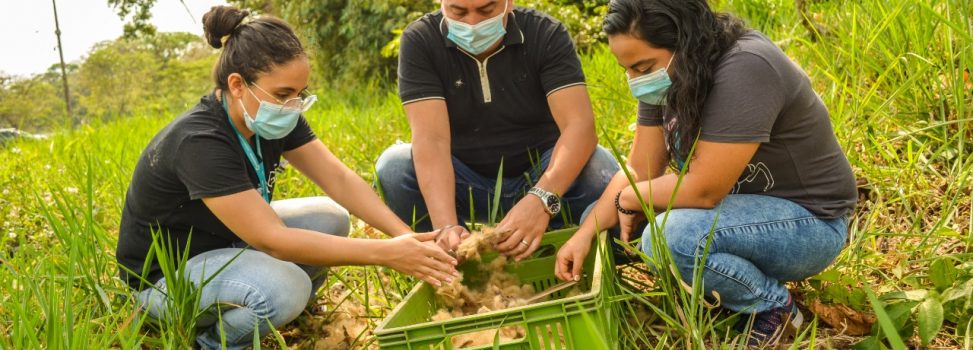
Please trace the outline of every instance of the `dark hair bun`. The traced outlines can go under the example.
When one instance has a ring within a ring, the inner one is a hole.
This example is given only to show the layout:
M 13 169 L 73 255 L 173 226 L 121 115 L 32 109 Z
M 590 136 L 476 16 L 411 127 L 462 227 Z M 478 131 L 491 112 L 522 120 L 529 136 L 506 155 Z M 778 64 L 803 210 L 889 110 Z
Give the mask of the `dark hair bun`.
M 204 34 L 207 41 L 212 47 L 218 49 L 223 46 L 222 38 L 233 33 L 239 24 L 250 14 L 249 11 L 243 10 L 230 6 L 215 6 L 203 16 Z

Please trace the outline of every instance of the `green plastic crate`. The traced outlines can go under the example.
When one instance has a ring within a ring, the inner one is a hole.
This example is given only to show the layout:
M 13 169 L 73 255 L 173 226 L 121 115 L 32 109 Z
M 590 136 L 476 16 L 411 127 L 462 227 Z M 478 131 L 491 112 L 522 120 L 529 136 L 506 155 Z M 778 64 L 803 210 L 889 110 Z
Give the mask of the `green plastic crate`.
M 443 350 L 454 349 L 451 339 L 457 335 L 516 326 L 524 327 L 526 337 L 500 343 L 499 349 L 548 350 L 572 350 L 602 349 L 602 338 L 610 349 L 618 349 L 619 316 L 616 308 L 609 305 L 610 300 L 620 292 L 614 280 L 614 271 L 610 253 L 605 248 L 605 237 L 602 233 L 586 259 L 584 266 L 585 275 L 579 284 L 586 293 L 568 298 L 562 298 L 567 291 L 558 292 L 548 301 L 475 315 L 434 322 L 428 321 L 439 307 L 432 287 L 426 283 L 418 284 L 374 331 L 381 349 L 392 350 Z M 507 271 L 517 275 L 523 283 L 531 283 L 539 292 L 561 281 L 553 275 L 557 249 L 569 239 L 576 229 L 563 229 L 545 234 L 541 245 L 531 258 L 508 265 Z M 468 277 L 476 273 L 476 264 L 464 264 L 461 268 Z M 492 344 L 463 349 L 493 349 Z M 497 255 L 484 255 L 484 264 Z

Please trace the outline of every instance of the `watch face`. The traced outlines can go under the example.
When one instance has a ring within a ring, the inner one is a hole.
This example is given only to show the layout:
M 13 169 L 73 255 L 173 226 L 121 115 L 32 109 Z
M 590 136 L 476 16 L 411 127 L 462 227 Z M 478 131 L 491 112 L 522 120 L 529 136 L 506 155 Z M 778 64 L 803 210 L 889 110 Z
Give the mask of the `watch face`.
M 548 196 L 547 199 L 547 205 L 550 210 L 553 214 L 557 214 L 559 212 L 560 208 L 560 203 L 556 196 Z

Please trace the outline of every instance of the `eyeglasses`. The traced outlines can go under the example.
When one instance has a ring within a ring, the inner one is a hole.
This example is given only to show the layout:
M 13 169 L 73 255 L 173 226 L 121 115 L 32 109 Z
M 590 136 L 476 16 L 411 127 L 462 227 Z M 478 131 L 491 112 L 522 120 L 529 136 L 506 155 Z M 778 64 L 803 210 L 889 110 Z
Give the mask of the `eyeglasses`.
M 298 110 L 302 113 L 306 112 L 317 100 L 316 95 L 312 95 L 306 90 L 300 92 L 298 97 L 292 98 L 285 101 L 282 101 L 255 84 L 250 84 L 278 102 L 281 107 L 279 112 L 283 112 L 285 110 Z M 248 90 L 253 94 L 252 90 L 250 90 L 248 85 Z M 255 93 L 253 97 L 256 97 Z

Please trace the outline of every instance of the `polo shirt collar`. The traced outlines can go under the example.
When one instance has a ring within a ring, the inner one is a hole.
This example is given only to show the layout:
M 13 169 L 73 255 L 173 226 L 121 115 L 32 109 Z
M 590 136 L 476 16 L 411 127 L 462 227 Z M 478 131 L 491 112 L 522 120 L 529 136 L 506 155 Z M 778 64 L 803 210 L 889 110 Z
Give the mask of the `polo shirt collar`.
M 513 45 L 524 44 L 524 34 L 516 20 L 515 11 L 511 11 L 507 18 L 506 31 L 503 41 L 503 46 L 508 46 Z M 448 26 L 446 22 L 446 15 L 440 10 L 442 17 L 440 24 L 440 30 L 444 40 L 446 47 L 457 47 L 457 45 L 447 37 L 448 31 Z

